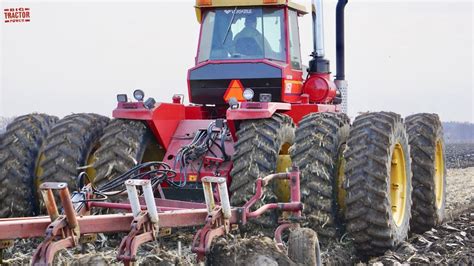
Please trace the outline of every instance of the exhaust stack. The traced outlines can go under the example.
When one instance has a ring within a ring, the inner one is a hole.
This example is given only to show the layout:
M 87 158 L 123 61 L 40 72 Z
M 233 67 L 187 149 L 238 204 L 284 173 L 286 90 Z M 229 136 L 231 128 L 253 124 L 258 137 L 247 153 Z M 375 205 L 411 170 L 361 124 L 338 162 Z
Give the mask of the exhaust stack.
M 344 9 L 349 0 L 338 0 L 336 11 L 336 76 L 335 83 L 337 87 L 341 93 L 342 101 L 342 111 L 347 114 L 348 108 L 348 95 L 347 91 L 348 85 L 345 79 L 345 37 L 344 32 L 345 28 L 344 21 Z
M 345 28 L 344 21 L 344 11 L 345 7 L 349 0 L 339 0 L 337 4 L 336 11 L 336 68 L 337 66 L 336 80 L 345 80 L 345 39 L 344 32 Z
M 324 43 L 323 16 L 323 5 L 322 0 L 312 0 L 312 10 L 313 32 L 313 51 L 312 55 L 313 59 L 309 63 L 309 73 L 330 73 L 329 61 L 324 58 L 325 54 Z
M 322 0 L 312 0 L 312 9 L 313 31 L 313 35 L 314 53 L 316 57 L 321 57 L 322 59 L 325 55 L 324 42 L 323 11 L 323 5 Z

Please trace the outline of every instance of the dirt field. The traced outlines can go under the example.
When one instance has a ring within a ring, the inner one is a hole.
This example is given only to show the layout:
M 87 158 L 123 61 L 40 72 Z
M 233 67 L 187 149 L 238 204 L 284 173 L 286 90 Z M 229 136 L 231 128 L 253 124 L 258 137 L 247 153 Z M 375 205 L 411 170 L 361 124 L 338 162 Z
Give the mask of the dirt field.
M 415 234 L 411 235 L 407 241 L 401 245 L 394 252 L 390 251 L 383 256 L 378 258 L 372 259 L 369 263 L 374 263 L 381 262 L 385 265 L 397 262 L 402 263 L 427 264 L 465 264 L 472 265 L 474 262 L 474 167 L 462 169 L 448 169 L 447 200 L 447 222 L 441 226 L 426 232 L 422 235 Z
M 448 168 L 461 168 L 474 167 L 474 143 L 455 143 L 446 145 L 446 164 Z
M 447 214 L 447 221 L 445 224 L 423 234 L 424 235 L 413 234 L 402 244 L 394 251 L 389 251 L 383 256 L 376 258 L 371 258 L 368 264 L 373 265 L 380 263 L 384 265 L 391 265 L 396 262 L 401 263 L 455 264 L 474 263 L 474 167 L 460 169 L 455 168 L 448 169 L 447 188 L 447 200 L 446 204 Z M 329 247 L 322 247 L 323 251 L 323 262 L 334 264 L 352 264 L 364 262 L 364 259 L 355 257 L 351 243 L 347 238 L 340 242 L 331 244 Z

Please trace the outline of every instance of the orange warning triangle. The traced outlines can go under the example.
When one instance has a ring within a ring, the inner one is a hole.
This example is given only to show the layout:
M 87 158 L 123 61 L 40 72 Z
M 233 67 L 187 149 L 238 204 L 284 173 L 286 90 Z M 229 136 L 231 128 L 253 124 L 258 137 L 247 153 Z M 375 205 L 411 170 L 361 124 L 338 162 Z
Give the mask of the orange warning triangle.
M 225 102 L 227 102 L 233 97 L 237 99 L 240 102 L 245 100 L 243 96 L 244 88 L 240 80 L 232 80 L 228 88 L 225 93 L 224 98 Z

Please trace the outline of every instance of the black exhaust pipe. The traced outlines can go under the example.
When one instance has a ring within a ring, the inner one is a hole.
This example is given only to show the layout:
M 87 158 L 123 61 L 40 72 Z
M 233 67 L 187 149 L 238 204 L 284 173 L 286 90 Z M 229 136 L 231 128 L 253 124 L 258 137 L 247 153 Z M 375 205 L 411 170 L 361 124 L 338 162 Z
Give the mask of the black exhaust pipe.
M 349 0 L 338 0 L 336 11 L 336 80 L 345 80 L 345 50 L 344 19 L 344 11 L 345 7 Z

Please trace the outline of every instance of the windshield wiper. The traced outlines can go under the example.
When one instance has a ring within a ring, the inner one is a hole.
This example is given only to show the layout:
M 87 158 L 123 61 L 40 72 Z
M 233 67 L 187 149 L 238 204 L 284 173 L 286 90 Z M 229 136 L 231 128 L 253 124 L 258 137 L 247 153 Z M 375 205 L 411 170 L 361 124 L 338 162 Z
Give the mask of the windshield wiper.
M 225 36 L 224 37 L 224 41 L 223 39 L 222 45 L 225 44 L 226 40 L 231 28 L 231 24 L 232 25 L 235 18 L 236 10 L 237 12 L 237 7 L 235 7 L 232 17 L 232 18 L 228 26 Z

